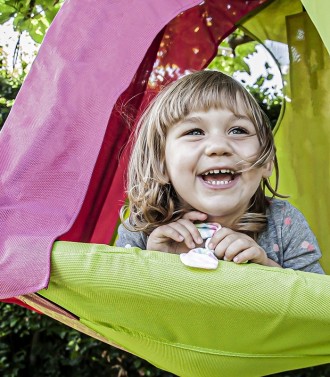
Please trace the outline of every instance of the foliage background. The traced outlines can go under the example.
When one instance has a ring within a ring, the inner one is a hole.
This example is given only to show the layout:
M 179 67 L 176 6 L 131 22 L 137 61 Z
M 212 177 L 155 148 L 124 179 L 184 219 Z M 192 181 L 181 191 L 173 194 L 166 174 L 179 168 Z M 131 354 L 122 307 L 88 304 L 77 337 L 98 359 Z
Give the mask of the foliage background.
M 87 377 L 94 375 L 99 377 L 108 376 L 120 377 L 131 376 L 156 376 L 169 377 L 173 375 L 155 367 L 137 357 L 116 349 L 77 332 L 49 318 L 27 310 L 18 306 L 0 303 L 0 375 L 4 377 L 63 377 Z M 37 43 L 41 43 L 46 31 L 64 0 L 0 0 L 0 25 L 11 20 L 14 28 L 19 34 L 28 33 Z M 230 51 L 229 55 L 220 53 L 211 64 L 210 68 L 219 69 L 229 74 L 239 71 L 249 72 L 249 67 L 246 62 L 246 57 L 255 53 L 256 44 L 241 32 L 237 31 L 223 42 L 220 49 Z M 9 70 L 8 65 L 8 57 L 0 45 L 0 130 L 8 114 L 27 72 L 28 63 L 21 58 L 20 69 Z M 260 75 L 249 89 L 257 99 L 275 126 L 281 106 L 283 95 L 277 88 L 271 88 L 264 84 L 272 79 L 272 68 L 265 62 L 266 74 Z M 325 377 L 330 376 L 330 365 L 322 366 L 273 375 L 284 377 Z M 15 51 L 18 58 L 20 36 Z

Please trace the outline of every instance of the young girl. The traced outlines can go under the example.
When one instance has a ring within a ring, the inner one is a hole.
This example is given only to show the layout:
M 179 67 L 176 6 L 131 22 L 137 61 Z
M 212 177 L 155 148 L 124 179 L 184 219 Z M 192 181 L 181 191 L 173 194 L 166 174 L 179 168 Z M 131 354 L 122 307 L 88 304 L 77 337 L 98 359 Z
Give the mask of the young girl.
M 203 241 L 195 223 L 217 223 L 221 225 L 209 241 L 208 246 L 217 258 L 236 263 L 252 262 L 267 266 L 281 267 L 319 273 L 324 273 L 319 263 L 321 255 L 316 239 L 302 214 L 286 201 L 273 198 L 282 197 L 277 192 L 279 174 L 273 137 L 268 119 L 251 95 L 235 80 L 217 71 L 200 71 L 186 76 L 166 87 L 154 100 L 139 121 L 128 171 L 128 194 L 130 217 L 119 228 L 117 246 L 136 246 L 144 249 L 181 254 L 202 245 Z M 269 178 L 274 168 L 276 173 L 275 190 L 270 186 Z M 272 193 L 273 199 L 265 196 L 265 186 Z

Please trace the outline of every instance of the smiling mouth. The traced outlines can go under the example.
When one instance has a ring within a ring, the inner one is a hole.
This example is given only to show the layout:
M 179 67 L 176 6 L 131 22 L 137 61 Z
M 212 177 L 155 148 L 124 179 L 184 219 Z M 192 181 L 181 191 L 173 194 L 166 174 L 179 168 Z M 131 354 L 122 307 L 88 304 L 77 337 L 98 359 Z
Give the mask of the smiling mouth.
M 210 170 L 205 172 L 201 174 L 201 178 L 202 178 L 204 182 L 206 182 L 211 185 L 218 186 L 223 185 L 227 185 L 233 181 L 238 175 L 239 174 L 234 171 L 229 169 L 213 169 L 215 170 Z

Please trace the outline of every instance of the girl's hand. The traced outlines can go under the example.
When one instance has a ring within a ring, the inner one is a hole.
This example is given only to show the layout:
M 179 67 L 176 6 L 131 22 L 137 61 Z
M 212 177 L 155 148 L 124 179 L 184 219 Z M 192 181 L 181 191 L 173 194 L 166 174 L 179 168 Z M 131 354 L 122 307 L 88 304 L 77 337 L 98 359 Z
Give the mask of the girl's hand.
M 277 263 L 268 258 L 265 250 L 261 247 L 250 237 L 244 233 L 236 232 L 228 228 L 221 228 L 212 237 L 208 245 L 209 248 L 215 250 L 215 254 L 218 259 L 222 259 L 226 261 L 232 261 L 239 264 L 249 261 L 255 263 L 267 266 L 280 267 Z
M 207 216 L 206 214 L 196 211 L 192 211 L 187 213 L 180 219 L 174 222 L 160 226 L 153 231 L 148 238 L 147 245 L 147 250 L 152 250 L 173 253 L 179 254 L 187 251 L 203 243 L 203 241 L 198 230 L 193 222 L 196 221 L 202 221 L 206 220 Z

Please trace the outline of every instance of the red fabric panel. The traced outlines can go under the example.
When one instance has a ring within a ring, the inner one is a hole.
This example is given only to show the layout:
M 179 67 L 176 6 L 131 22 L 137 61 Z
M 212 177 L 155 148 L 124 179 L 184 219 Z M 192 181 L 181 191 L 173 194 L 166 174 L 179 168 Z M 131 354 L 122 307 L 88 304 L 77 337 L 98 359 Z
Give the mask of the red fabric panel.
M 8 303 L 10 304 L 14 304 L 18 305 L 35 312 L 39 314 L 43 314 L 42 313 L 30 306 L 26 304 L 22 301 L 16 298 L 7 298 L 9 299 L 4 299 L 0 300 L 0 302 Z
M 226 0 L 206 0 L 200 5 L 192 8 L 180 14 L 167 25 L 152 75 L 155 80 L 152 84 L 153 87 L 158 87 L 164 82 L 168 82 L 173 81 L 190 71 L 200 70 L 206 67 L 216 54 L 220 42 L 236 29 L 236 26 L 240 20 L 251 13 L 260 9 L 271 0 L 254 0 L 250 1 Z
M 163 30 L 157 36 L 148 50 L 148 52 L 139 67 L 132 82 L 123 94 L 118 99 L 111 114 L 100 152 L 82 208 L 73 226 L 67 233 L 60 237 L 61 240 L 98 243 L 109 243 L 111 239 L 118 220 L 118 213 L 124 200 L 124 179 L 127 162 L 123 161 L 120 163 L 122 156 L 124 147 L 127 143 L 134 125 L 128 123 L 127 118 L 132 119 L 136 118 L 138 110 L 143 99 L 143 95 L 147 85 L 150 73 L 152 69 L 163 33 Z

